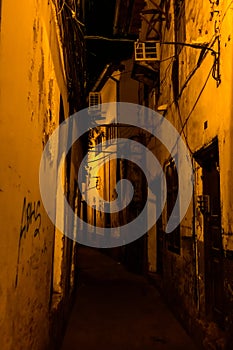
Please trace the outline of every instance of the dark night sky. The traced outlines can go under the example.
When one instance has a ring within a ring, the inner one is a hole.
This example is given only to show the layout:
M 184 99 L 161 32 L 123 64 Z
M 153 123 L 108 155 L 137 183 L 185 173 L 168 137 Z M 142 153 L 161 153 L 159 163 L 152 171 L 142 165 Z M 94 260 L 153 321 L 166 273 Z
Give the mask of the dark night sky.
M 112 35 L 112 31 L 114 17 L 115 5 L 116 1 L 114 0 L 87 0 L 86 3 L 86 16 L 85 14 L 87 24 L 86 26 L 88 35 L 94 35 L 98 33 L 100 35 Z
M 92 87 L 106 64 L 112 62 L 116 63 L 121 60 L 131 56 L 133 52 L 133 44 L 125 42 L 111 42 L 100 40 L 87 40 L 86 44 L 87 46 L 88 81 L 88 88 Z M 85 20 L 86 24 L 86 35 L 97 36 L 104 36 L 109 38 L 113 37 L 113 30 L 115 7 L 115 0 L 87 0 Z

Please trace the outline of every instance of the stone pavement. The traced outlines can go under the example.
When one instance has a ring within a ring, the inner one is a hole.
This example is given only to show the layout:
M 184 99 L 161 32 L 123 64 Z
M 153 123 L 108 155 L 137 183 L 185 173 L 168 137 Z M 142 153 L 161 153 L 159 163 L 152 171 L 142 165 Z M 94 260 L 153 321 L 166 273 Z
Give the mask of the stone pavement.
M 85 247 L 79 247 L 79 266 L 80 268 L 79 283 L 76 300 L 71 315 L 61 350 L 174 350 L 197 350 L 192 341 L 179 323 L 174 317 L 162 300 L 156 288 L 149 283 L 146 278 L 129 272 L 120 264 L 106 255 L 97 250 Z

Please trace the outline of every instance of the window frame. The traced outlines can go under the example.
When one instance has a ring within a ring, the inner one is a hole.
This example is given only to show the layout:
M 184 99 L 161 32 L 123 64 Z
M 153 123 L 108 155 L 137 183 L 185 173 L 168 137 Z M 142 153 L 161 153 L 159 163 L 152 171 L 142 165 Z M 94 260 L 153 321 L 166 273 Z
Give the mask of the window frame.
M 167 194 L 166 213 L 166 217 L 167 223 L 169 219 L 173 210 L 178 197 L 179 189 L 179 185 L 178 172 L 177 172 L 174 160 L 172 158 L 165 166 L 165 172 L 167 188 Z M 167 234 L 167 246 L 168 250 L 174 253 L 179 254 L 180 254 L 181 246 L 181 240 L 180 223 L 173 231 Z M 180 211 L 176 214 L 180 216 Z M 169 171 L 171 171 L 170 175 Z
M 176 43 L 180 42 L 185 43 L 186 39 L 186 26 L 185 5 L 185 0 L 175 0 L 173 5 L 174 11 L 174 38 Z M 179 45 L 175 45 L 174 53 L 175 59 L 173 63 L 172 74 L 173 89 L 174 99 L 178 101 L 180 90 L 180 75 L 179 60 L 179 56 L 183 48 L 183 45 Z

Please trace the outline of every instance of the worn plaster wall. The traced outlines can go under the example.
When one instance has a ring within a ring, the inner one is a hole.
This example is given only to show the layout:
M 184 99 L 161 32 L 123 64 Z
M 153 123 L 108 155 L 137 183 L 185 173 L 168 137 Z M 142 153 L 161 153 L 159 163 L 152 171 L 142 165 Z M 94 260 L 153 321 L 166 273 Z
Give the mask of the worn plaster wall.
M 97 188 L 100 197 L 108 201 L 112 201 L 117 198 L 116 187 L 116 183 L 120 179 L 116 177 L 124 178 L 127 175 L 131 181 L 134 178 L 135 185 L 137 183 L 137 187 L 141 189 L 140 182 L 136 181 L 137 177 L 128 163 L 124 163 L 124 159 L 117 161 L 113 160 L 109 162 L 109 154 L 105 151 L 98 156 L 100 161 L 94 159 L 96 155 L 92 147 L 89 153 L 89 166 L 92 167 L 92 175 L 87 177 L 87 195 L 91 201 L 91 205 L 88 210 L 88 222 L 92 224 L 96 221 L 97 225 L 102 227 L 107 226 L 115 227 L 115 235 L 118 236 L 120 232 L 119 226 L 127 223 L 130 215 L 129 211 L 125 211 L 112 213 L 108 221 L 107 215 L 103 213 L 104 207 L 103 201 L 96 198 L 94 192 Z M 116 71 L 106 81 L 100 92 L 102 103 L 111 102 L 116 102 L 118 97 L 120 102 L 137 103 L 138 95 L 138 84 L 135 80 L 131 79 L 131 72 L 133 64 L 132 59 L 120 62 L 125 66 L 123 71 Z M 111 138 L 130 138 L 135 137 L 135 128 L 119 126 L 117 129 L 113 124 L 107 127 L 103 127 L 94 130 L 90 136 L 92 146 L 98 147 L 98 142 L 108 142 L 109 146 L 111 143 Z M 126 260 L 126 254 L 128 260 L 131 255 L 136 266 L 138 263 L 137 258 L 134 254 L 135 249 L 130 252 L 126 253 L 125 248 L 111 249 L 111 255 L 118 259 Z M 106 121 L 110 124 L 115 121 L 116 112 L 115 108 L 106 110 L 104 106 Z M 121 197 L 124 202 L 127 203 L 128 194 L 124 188 L 121 188 Z M 118 152 L 118 156 L 121 157 L 120 145 L 112 146 L 111 152 Z M 96 219 L 93 218 L 95 214 L 92 208 L 93 204 L 96 209 Z M 100 166 L 100 162 L 105 158 L 106 164 Z M 101 152 L 101 147 L 98 148 Z M 100 138 L 101 133 L 102 137 Z
M 114 200 L 116 195 L 114 191 L 116 183 L 116 161 L 114 160 L 110 161 L 111 153 L 117 152 L 113 143 L 111 151 L 106 151 L 102 152 L 102 143 L 109 141 L 110 134 L 109 127 L 101 126 L 93 130 L 90 136 L 90 143 L 91 147 L 88 153 L 88 174 L 86 182 L 85 197 L 89 203 L 87 211 L 88 222 L 93 226 L 92 231 L 90 234 L 95 233 L 95 225 L 102 227 L 109 226 L 117 226 L 117 215 L 111 216 L 111 222 L 107 219 L 107 215 L 104 212 L 105 205 L 104 201 L 110 201 Z M 112 75 L 113 79 L 109 77 L 100 91 L 101 103 L 107 103 L 116 102 L 117 96 L 117 82 L 120 78 L 120 71 L 116 70 Z M 103 124 L 116 123 L 116 108 L 113 106 L 107 108 L 103 108 L 106 119 Z M 116 129 L 113 125 L 111 128 L 111 137 L 115 139 L 116 133 Z M 97 116 L 96 123 L 101 125 L 101 121 Z
M 49 320 L 51 292 L 54 228 L 45 211 L 40 196 L 38 176 L 39 164 L 44 145 L 59 122 L 60 95 L 63 99 L 66 117 L 68 112 L 66 81 L 56 16 L 52 1 L 28 1 L 24 0 L 19 2 L 2 0 L 0 47 L 0 136 L 1 140 L 0 155 L 1 162 L 0 173 L 0 218 L 1 226 L 0 255 L 0 348 L 5 350 L 12 349 L 47 349 L 49 342 Z
M 211 143 L 214 138 L 218 137 L 220 165 L 220 182 L 222 234 L 224 261 L 223 265 L 225 316 L 225 339 L 230 336 L 226 335 L 231 333 L 232 325 L 232 254 L 232 184 L 231 180 L 232 176 L 232 88 L 233 52 L 232 38 L 233 32 L 233 6 L 232 1 L 185 1 L 185 18 L 186 36 L 183 43 L 194 44 L 207 44 L 214 52 L 209 51 L 205 52 L 198 48 L 183 46 L 179 55 L 179 69 L 178 76 L 175 76 L 175 44 L 161 44 L 160 80 L 159 97 L 156 102 L 156 107 L 167 105 L 165 117 L 177 128 L 190 151 L 191 156 L 203 147 Z M 199 164 L 193 160 L 194 176 L 194 199 L 189 208 L 186 216 L 181 224 L 181 249 L 180 254 L 171 253 L 168 249 L 166 238 L 164 238 L 163 285 L 165 293 L 179 316 L 183 319 L 190 329 L 192 323 L 199 319 L 207 334 L 204 343 L 206 347 L 221 348 L 233 345 L 227 345 L 221 332 L 214 326 L 210 327 L 206 321 L 204 242 L 204 227 L 203 216 L 198 208 L 198 195 L 202 194 L 202 170 Z M 175 42 L 174 13 L 174 7 L 175 1 L 166 1 L 169 21 L 163 21 L 161 31 L 162 42 Z M 158 147 L 156 153 L 162 165 L 166 162 L 168 154 Z M 141 38 L 145 40 L 148 27 L 143 20 Z M 163 217 L 163 228 L 166 221 L 166 216 L 164 212 Z M 214 65 L 216 57 L 219 57 L 219 64 Z M 149 106 L 154 109 L 152 99 Z M 148 0 L 148 7 L 154 6 Z M 153 149 L 153 145 L 147 145 Z

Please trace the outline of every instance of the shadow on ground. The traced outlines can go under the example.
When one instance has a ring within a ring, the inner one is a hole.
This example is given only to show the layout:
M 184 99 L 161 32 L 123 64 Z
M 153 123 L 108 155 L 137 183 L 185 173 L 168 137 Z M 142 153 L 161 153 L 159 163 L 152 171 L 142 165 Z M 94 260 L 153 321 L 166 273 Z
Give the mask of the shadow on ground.
M 149 283 L 144 277 L 128 272 L 121 264 L 95 249 L 84 247 L 79 247 L 79 266 L 80 270 L 76 300 L 72 312 L 61 349 L 62 350 L 90 350 L 94 349 L 107 350 L 194 350 L 196 349 L 192 341 L 164 303 L 156 288 Z

